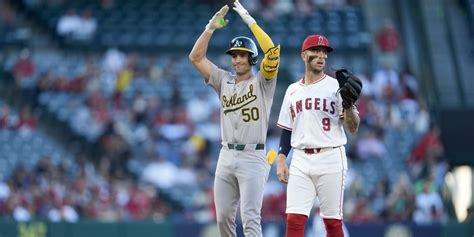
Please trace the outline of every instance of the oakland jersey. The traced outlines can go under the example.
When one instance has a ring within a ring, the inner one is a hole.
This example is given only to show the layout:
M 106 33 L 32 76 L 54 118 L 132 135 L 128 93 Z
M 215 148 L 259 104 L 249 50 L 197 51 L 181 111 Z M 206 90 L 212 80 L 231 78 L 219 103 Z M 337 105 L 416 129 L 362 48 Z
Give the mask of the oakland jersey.
M 211 73 L 208 84 L 215 89 L 219 96 L 221 104 L 221 135 L 223 143 L 259 144 L 260 143 L 265 144 L 271 107 L 276 86 L 276 78 L 269 80 L 264 79 L 260 73 L 247 80 L 236 82 L 236 75 L 212 65 Z

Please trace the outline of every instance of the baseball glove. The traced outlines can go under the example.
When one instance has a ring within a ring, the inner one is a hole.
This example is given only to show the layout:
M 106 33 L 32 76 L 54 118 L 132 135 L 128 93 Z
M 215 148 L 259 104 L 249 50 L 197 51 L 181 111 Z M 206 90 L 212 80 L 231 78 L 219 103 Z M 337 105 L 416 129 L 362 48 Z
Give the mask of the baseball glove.
M 348 70 L 344 68 L 337 70 L 335 74 L 339 84 L 338 92 L 339 92 L 343 100 L 342 104 L 345 109 L 349 109 L 356 101 L 360 95 L 362 88 L 362 84 L 361 80 Z

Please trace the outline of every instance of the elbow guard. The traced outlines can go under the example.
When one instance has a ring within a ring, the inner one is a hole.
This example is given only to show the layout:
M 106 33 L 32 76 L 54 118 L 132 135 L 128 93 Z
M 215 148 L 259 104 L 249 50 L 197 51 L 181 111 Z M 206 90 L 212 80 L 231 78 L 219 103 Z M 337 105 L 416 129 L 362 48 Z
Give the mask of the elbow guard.
M 278 154 L 279 153 L 283 154 L 286 156 L 288 156 L 289 151 L 290 153 L 291 145 L 291 131 L 284 129 L 282 129 L 282 131 L 280 139 L 280 145 Z

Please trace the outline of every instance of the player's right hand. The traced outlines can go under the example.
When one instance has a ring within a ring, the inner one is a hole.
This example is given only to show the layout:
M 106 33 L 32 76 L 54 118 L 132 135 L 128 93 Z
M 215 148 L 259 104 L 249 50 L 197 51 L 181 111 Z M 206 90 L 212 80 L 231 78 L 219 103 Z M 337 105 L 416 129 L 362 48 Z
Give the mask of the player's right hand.
M 277 168 L 276 170 L 278 178 L 281 183 L 286 184 L 288 183 L 289 171 L 288 167 L 286 163 L 286 156 L 282 154 L 279 154 L 278 157 L 277 164 Z
M 215 14 L 209 21 L 209 23 L 207 24 L 205 29 L 210 32 L 212 33 L 214 30 L 219 29 L 225 27 L 228 23 L 229 22 L 226 18 L 225 20 L 224 18 L 227 13 L 229 9 L 230 8 L 226 5 L 225 5 L 217 12 Z

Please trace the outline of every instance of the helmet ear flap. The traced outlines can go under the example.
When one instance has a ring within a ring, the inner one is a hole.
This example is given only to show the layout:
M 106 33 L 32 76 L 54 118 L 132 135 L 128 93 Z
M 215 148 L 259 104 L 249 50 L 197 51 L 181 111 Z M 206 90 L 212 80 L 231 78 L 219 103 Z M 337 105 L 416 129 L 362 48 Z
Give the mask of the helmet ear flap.
M 252 56 L 254 55 L 249 53 L 249 61 L 250 65 L 256 65 L 258 61 L 258 57 L 254 56 Z

